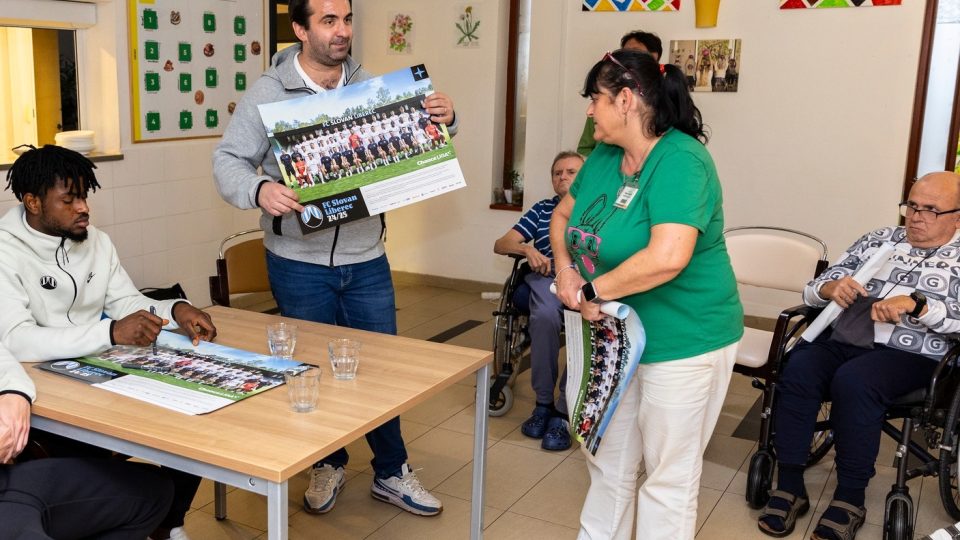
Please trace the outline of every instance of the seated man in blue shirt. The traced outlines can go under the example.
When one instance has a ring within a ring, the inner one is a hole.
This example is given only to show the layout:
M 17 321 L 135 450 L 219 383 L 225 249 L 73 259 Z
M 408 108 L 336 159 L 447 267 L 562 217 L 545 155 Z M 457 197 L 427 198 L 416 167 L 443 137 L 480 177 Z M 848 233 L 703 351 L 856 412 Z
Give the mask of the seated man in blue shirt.
M 565 375 L 561 381 L 559 398 L 554 403 L 554 392 L 558 376 L 558 357 L 562 324 L 562 303 L 549 289 L 554 278 L 553 257 L 549 236 L 549 225 L 555 205 L 567 192 L 585 159 L 575 152 L 563 151 L 556 156 L 551 167 L 551 176 L 555 197 L 538 202 L 504 235 L 495 242 L 494 251 L 501 255 L 514 254 L 525 257 L 532 271 L 524 278 L 530 289 L 530 306 L 529 329 L 531 340 L 531 382 L 536 395 L 536 406 L 531 417 L 522 424 L 521 432 L 530 437 L 543 439 L 541 446 L 547 450 L 566 450 L 571 444 L 567 419 L 568 415 L 564 391 Z

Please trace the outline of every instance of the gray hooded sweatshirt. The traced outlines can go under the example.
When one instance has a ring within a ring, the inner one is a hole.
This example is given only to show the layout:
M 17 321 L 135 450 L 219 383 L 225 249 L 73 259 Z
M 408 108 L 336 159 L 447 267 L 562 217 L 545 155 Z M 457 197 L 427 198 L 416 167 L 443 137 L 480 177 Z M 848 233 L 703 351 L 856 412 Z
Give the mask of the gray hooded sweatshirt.
M 257 106 L 264 103 L 269 103 L 311 95 L 316 93 L 306 86 L 295 66 L 295 58 L 302 46 L 296 45 L 280 51 L 274 56 L 271 67 L 247 90 L 237 107 L 220 143 L 213 154 L 213 167 L 216 186 L 223 199 L 239 209 L 258 208 L 257 197 L 261 185 L 265 182 L 282 181 L 278 164 L 271 150 Z M 263 230 L 265 247 L 276 255 L 289 259 L 328 266 L 361 263 L 377 258 L 384 253 L 383 238 L 385 223 L 382 215 L 364 218 L 304 236 L 298 225 L 298 213 L 291 212 L 278 219 L 263 210 L 260 223 Z M 343 65 L 345 72 L 345 84 L 357 83 L 373 77 L 348 56 Z M 262 168 L 263 174 L 258 174 L 258 167 Z

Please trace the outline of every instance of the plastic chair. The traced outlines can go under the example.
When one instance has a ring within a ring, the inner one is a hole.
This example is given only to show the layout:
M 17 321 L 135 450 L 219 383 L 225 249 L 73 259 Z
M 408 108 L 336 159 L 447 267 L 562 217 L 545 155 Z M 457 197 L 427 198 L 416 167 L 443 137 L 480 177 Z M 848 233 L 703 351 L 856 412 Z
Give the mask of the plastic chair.
M 726 245 L 738 284 L 801 293 L 806 284 L 827 267 L 827 246 L 821 239 L 803 232 L 785 228 L 765 226 L 746 226 L 727 229 L 724 233 Z M 775 351 L 771 350 L 773 332 L 746 327 L 737 358 L 737 367 L 760 368 L 766 364 Z M 755 375 L 747 370 L 739 369 L 742 374 Z
M 225 238 L 220 244 L 219 255 L 216 261 L 217 275 L 209 277 L 210 293 L 211 301 L 215 304 L 229 307 L 231 295 L 271 291 L 266 268 L 265 251 L 260 228 L 236 233 Z

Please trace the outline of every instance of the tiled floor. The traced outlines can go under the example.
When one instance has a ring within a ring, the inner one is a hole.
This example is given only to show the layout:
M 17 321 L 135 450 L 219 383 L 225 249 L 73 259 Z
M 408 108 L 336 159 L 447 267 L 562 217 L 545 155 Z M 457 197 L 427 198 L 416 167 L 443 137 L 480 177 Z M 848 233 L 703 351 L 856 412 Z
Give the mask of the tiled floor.
M 444 501 L 445 510 L 437 517 L 417 517 L 369 497 L 371 453 L 363 439 L 348 446 L 351 456 L 345 489 L 331 513 L 320 516 L 303 513 L 300 500 L 307 481 L 304 473 L 290 481 L 290 539 L 466 539 L 470 515 L 474 379 L 472 375 L 404 415 L 400 421 L 412 463 L 425 486 Z M 580 450 L 549 452 L 539 449 L 539 442 L 523 437 L 518 428 L 534 406 L 528 371 L 519 375 L 514 388 L 516 399 L 511 411 L 503 417 L 490 419 L 484 538 L 534 540 L 576 538 L 579 511 L 589 482 Z M 767 539 L 756 528 L 757 511 L 749 509 L 744 499 L 747 466 L 756 442 L 731 436 L 759 394 L 745 377 L 735 374 L 716 430 L 706 453 L 699 504 L 697 539 Z M 497 306 L 473 293 L 397 283 L 398 326 L 403 336 L 428 339 L 470 319 L 484 323 L 449 340 L 450 344 L 489 349 L 492 338 L 491 313 Z M 204 480 L 185 525 L 193 540 L 266 538 L 266 509 L 264 497 L 233 489 L 228 495 L 228 520 L 218 522 L 213 516 L 212 484 Z M 882 539 L 883 501 L 895 474 L 892 465 L 893 445 L 885 436 L 876 475 L 868 491 L 867 523 L 858 535 L 859 540 Z M 808 538 L 814 524 L 828 503 L 836 482 L 831 454 L 806 475 L 814 509 L 800 520 L 791 539 Z M 952 522 L 941 507 L 935 478 L 911 481 L 910 490 L 918 509 L 916 532 L 919 536 Z

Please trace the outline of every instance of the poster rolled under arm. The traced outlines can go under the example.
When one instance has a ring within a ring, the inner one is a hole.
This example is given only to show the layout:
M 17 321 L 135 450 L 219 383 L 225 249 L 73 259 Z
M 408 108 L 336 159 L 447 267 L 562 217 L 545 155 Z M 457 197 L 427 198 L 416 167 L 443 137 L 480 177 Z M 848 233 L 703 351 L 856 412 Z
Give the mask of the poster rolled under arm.
M 865 286 L 888 260 L 894 249 L 894 244 L 884 243 L 851 277 L 861 285 Z M 823 310 L 819 316 L 811 323 L 801 336 L 801 339 L 807 342 L 811 342 L 816 339 L 825 328 L 834 321 L 843 310 L 836 302 L 831 301 Z

